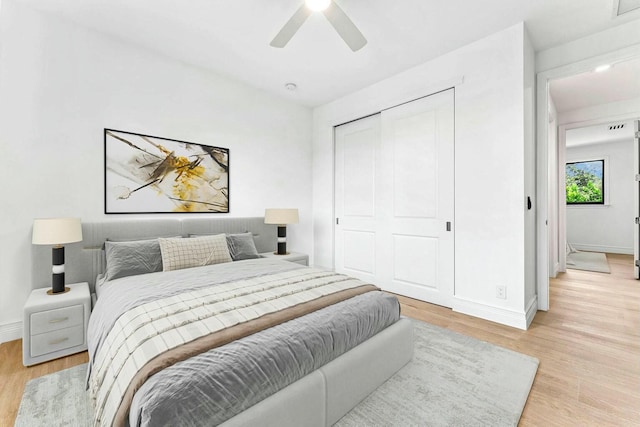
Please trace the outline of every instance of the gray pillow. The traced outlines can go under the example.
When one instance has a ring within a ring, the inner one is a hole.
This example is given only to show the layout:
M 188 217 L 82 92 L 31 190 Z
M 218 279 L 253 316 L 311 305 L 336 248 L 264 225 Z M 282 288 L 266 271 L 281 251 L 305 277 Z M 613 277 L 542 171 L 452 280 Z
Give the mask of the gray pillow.
M 119 242 L 105 241 L 106 263 L 105 280 L 113 280 L 118 278 L 155 272 L 162 271 L 162 260 L 159 242 L 156 238 L 151 240 L 146 240 Z
M 248 232 L 247 233 L 235 234 L 229 234 L 226 236 L 228 248 L 232 258 L 235 261 L 249 259 L 260 258 L 256 248 L 252 233 Z

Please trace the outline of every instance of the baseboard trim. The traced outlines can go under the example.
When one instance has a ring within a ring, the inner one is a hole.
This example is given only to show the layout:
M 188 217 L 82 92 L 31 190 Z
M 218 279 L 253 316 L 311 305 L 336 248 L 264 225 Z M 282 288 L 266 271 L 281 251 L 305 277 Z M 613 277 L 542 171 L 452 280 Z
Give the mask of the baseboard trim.
M 7 323 L 0 325 L 0 344 L 6 342 L 16 340 L 22 338 L 22 321 Z
M 527 320 L 528 313 L 516 311 L 499 307 L 491 306 L 486 304 L 464 299 L 458 297 L 454 297 L 452 308 L 454 311 L 491 321 L 524 330 L 526 330 L 528 325 Z
M 607 253 L 624 254 L 633 255 L 634 251 L 633 247 L 621 247 L 598 245 L 582 244 L 578 243 L 574 244 L 572 242 L 572 246 L 576 249 L 581 251 L 598 252 Z
M 528 329 L 534 319 L 536 314 L 538 310 L 538 299 L 537 295 L 534 295 L 532 299 L 530 301 L 527 307 L 526 314 L 526 329 Z

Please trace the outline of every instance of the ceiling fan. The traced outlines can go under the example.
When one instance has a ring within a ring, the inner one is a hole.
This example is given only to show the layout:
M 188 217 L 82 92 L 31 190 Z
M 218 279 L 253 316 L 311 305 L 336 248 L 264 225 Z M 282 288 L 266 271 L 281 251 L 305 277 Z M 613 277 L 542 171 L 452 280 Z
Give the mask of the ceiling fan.
M 291 39 L 296 33 L 302 25 L 313 12 L 322 12 L 340 36 L 351 49 L 354 52 L 359 50 L 367 44 L 367 40 L 341 8 L 332 0 L 306 0 L 284 26 L 271 42 L 270 45 L 279 48 L 283 48 Z

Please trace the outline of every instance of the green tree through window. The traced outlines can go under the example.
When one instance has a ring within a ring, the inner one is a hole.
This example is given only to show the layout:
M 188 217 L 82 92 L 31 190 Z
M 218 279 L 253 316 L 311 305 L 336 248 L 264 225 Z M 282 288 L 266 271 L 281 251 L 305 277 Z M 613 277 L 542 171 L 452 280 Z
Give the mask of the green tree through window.
M 567 204 L 604 204 L 604 160 L 594 160 L 596 161 L 574 162 L 566 164 L 566 200 Z

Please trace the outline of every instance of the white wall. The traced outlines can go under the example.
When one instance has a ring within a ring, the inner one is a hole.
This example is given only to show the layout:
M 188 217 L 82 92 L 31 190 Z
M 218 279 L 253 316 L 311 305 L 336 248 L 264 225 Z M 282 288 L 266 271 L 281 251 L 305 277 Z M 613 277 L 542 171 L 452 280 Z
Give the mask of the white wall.
M 568 205 L 566 215 L 567 241 L 580 250 L 586 250 L 602 252 L 633 254 L 634 208 L 633 194 L 635 186 L 633 167 L 633 139 L 622 141 L 595 144 L 566 148 L 567 162 L 608 158 L 608 171 L 605 178 L 609 180 L 608 189 L 608 206 L 576 206 Z
M 311 110 L 203 70 L 192 67 L 33 10 L 10 0 L 3 0 L 0 27 L 1 53 L 0 62 L 0 141 L 4 165 L 0 170 L 0 179 L 5 189 L 0 210 L 0 296 L 0 341 L 17 338 L 23 305 L 32 287 L 30 258 L 32 221 L 35 217 L 78 216 L 85 220 L 117 220 L 118 216 L 103 214 L 103 127 L 112 128 L 230 148 L 230 216 L 262 216 L 266 207 L 299 207 L 301 223 L 288 227 L 290 249 L 312 254 L 311 184 Z
M 524 123 L 525 115 L 524 24 L 519 24 L 510 28 L 392 77 L 314 110 L 313 165 L 314 254 L 316 266 L 333 267 L 333 147 L 333 126 L 448 87 L 455 86 L 456 106 L 455 177 L 456 181 L 455 208 L 455 310 L 520 327 L 525 327 L 525 197 Z M 507 300 L 495 298 L 497 285 L 507 286 Z
M 627 100 L 592 106 L 579 109 L 564 111 L 558 113 L 558 125 L 563 125 L 584 122 L 609 119 L 613 121 L 620 118 L 628 119 L 634 117 L 640 117 L 640 98 L 636 98 Z
M 537 311 L 536 284 L 536 202 L 536 172 L 535 119 L 535 52 L 525 27 L 524 36 L 524 72 L 523 76 L 524 88 L 524 160 L 524 194 L 531 198 L 532 204 L 531 209 L 524 210 L 525 230 L 524 240 L 525 244 L 525 309 L 528 315 L 527 326 L 529 325 Z
M 585 59 L 590 58 L 635 46 L 640 44 L 640 21 L 634 20 L 600 32 L 542 51 L 536 52 L 536 71 L 538 72 L 552 69 L 566 65 L 575 63 Z

